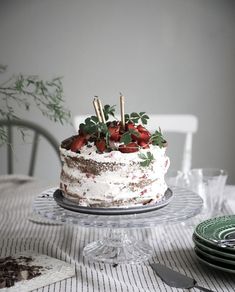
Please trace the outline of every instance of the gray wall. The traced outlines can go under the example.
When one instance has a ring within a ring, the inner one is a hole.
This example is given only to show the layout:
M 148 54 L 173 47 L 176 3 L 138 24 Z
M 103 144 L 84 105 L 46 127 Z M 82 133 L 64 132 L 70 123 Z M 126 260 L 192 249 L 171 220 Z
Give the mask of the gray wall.
M 145 111 L 149 113 L 188 113 L 197 115 L 199 119 L 199 130 L 194 139 L 193 152 L 193 167 L 220 167 L 229 170 L 229 183 L 235 183 L 234 153 L 233 146 L 235 139 L 234 123 L 235 97 L 235 0 L 122 0 L 118 1 L 102 0 L 65 1 L 59 0 L 21 0 L 0 0 L 0 63 L 9 65 L 7 76 L 0 76 L 0 81 L 14 73 L 37 74 L 45 78 L 64 76 L 63 81 L 67 104 L 73 114 L 84 114 L 92 111 L 92 97 L 99 94 L 105 103 L 113 104 L 118 103 L 118 95 L 121 90 L 127 97 L 126 111 Z M 40 162 L 41 177 L 57 181 L 59 174 L 59 163 L 53 153 L 49 153 L 47 145 L 43 145 L 43 157 Z M 60 140 L 72 134 L 73 128 L 56 125 L 41 117 L 37 111 L 26 114 L 22 111 L 22 115 L 47 127 Z M 169 136 L 169 152 L 172 162 L 172 167 L 178 168 L 182 141 L 174 136 Z M 19 167 L 25 162 L 27 151 L 23 146 L 21 150 L 25 152 L 17 154 Z M 5 156 L 1 148 L 1 173 L 5 172 Z

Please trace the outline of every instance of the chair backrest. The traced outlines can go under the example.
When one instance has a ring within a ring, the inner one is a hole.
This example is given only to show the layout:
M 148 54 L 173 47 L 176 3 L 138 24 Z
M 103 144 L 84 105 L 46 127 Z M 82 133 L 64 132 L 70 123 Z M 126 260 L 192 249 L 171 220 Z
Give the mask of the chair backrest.
M 192 153 L 192 148 L 193 134 L 197 132 L 198 126 L 198 120 L 196 116 L 192 115 L 186 115 L 182 114 L 176 115 L 160 115 L 150 114 L 149 117 L 147 129 L 152 133 L 156 131 L 160 125 L 163 133 L 178 133 L 185 134 L 185 139 L 183 152 L 183 156 L 181 169 L 184 173 L 191 169 Z M 89 115 L 79 115 L 75 116 L 73 121 L 76 132 L 79 127 L 79 124 L 83 122 Z
M 59 144 L 58 142 L 48 131 L 37 124 L 30 121 L 23 120 L 19 119 L 20 120 L 0 120 L 0 127 L 6 127 L 7 133 L 7 170 L 8 174 L 10 174 L 14 173 L 13 162 L 13 151 L 14 147 L 13 134 L 13 128 L 16 127 L 28 129 L 32 131 L 33 131 L 34 135 L 33 137 L 32 148 L 29 167 L 28 174 L 29 176 L 33 176 L 35 167 L 37 151 L 38 149 L 39 137 L 41 136 L 49 142 L 49 143 L 53 148 L 58 156 L 59 160 L 60 159 L 59 148 Z
M 157 115 L 151 114 L 153 115 L 149 115 L 150 118 L 148 122 L 148 128 L 150 132 L 154 132 L 160 125 L 163 133 L 176 133 L 185 134 L 185 139 L 183 153 L 182 163 L 181 170 L 185 173 L 191 169 L 192 155 L 192 150 L 193 134 L 197 132 L 198 126 L 198 120 L 196 116 L 192 115 L 179 114 L 177 115 Z

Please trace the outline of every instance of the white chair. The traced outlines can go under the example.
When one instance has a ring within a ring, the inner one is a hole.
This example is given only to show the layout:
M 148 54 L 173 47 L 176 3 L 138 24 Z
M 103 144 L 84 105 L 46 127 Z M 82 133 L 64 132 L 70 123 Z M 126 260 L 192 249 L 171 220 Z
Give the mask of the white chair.
M 192 115 L 186 115 L 182 114 L 176 115 L 157 115 L 151 114 L 153 115 L 149 115 L 149 118 L 147 127 L 150 132 L 154 132 L 159 125 L 163 133 L 178 133 L 185 134 L 185 139 L 183 153 L 182 163 L 181 170 L 185 173 L 191 169 L 192 153 L 192 148 L 193 134 L 197 132 L 198 126 L 198 120 L 196 116 Z
M 170 133 L 178 133 L 185 134 L 185 139 L 183 152 L 183 156 L 181 170 L 185 173 L 191 169 L 192 153 L 192 148 L 193 134 L 197 132 L 198 126 L 198 120 L 196 116 L 192 115 L 185 115 L 181 114 L 177 115 L 160 115 L 150 114 L 147 126 L 148 129 L 151 133 L 156 131 L 160 125 L 163 133 L 169 132 Z M 80 123 L 84 122 L 85 119 L 91 115 L 83 115 L 75 116 L 73 122 L 74 122 L 74 126 L 77 132 Z

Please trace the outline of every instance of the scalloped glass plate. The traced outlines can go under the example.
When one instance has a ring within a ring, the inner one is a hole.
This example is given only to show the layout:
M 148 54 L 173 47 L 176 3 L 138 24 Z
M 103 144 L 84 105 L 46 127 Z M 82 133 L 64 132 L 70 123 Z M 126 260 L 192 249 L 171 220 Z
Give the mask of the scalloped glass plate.
M 70 200 L 63 196 L 63 192 L 62 191 L 58 189 L 54 192 L 53 196 L 57 204 L 63 208 L 73 211 L 81 213 L 97 215 L 125 215 L 142 213 L 156 210 L 164 207 L 169 204 L 172 198 L 173 194 L 173 192 L 168 188 L 165 193 L 161 200 L 156 203 L 152 205 L 145 205 L 134 207 L 128 207 L 108 208 L 102 208 L 88 207 L 80 206 L 76 203 Z
M 38 195 L 35 199 L 33 206 L 33 210 L 37 213 L 47 218 L 55 220 L 59 222 L 70 224 L 78 224 L 81 226 L 89 227 L 112 228 L 129 228 L 152 227 L 157 227 L 155 225 L 173 222 L 179 222 L 196 215 L 201 211 L 203 204 L 201 197 L 195 193 L 189 190 L 177 187 L 172 187 L 173 196 L 169 204 L 162 208 L 144 213 L 120 215 L 97 215 L 71 211 L 61 207 L 57 204 L 53 196 L 54 193 L 57 188 L 53 188 L 46 190 Z

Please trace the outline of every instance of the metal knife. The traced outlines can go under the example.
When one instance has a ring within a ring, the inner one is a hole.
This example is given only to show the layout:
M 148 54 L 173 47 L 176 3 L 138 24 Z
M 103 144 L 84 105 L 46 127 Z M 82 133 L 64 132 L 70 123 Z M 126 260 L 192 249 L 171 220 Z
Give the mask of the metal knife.
M 157 263 L 153 263 L 149 265 L 152 267 L 152 268 L 157 274 L 161 279 L 164 282 L 168 285 L 172 287 L 185 289 L 196 288 L 202 291 L 211 292 L 215 292 L 211 290 L 197 285 L 197 284 L 196 280 L 180 273 L 173 270 L 164 265 Z

